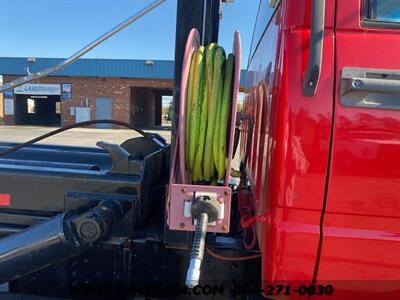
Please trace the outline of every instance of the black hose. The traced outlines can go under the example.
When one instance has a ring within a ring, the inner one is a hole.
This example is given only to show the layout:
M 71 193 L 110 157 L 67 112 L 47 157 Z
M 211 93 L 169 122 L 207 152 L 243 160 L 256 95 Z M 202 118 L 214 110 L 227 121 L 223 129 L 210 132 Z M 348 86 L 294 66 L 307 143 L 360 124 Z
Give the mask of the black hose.
M 74 124 L 65 126 L 45 134 L 23 143 L 6 150 L 7 151 L 0 152 L 0 157 L 14 152 L 20 149 L 31 145 L 37 142 L 47 138 L 63 132 L 74 128 L 83 127 L 95 124 L 112 124 L 117 125 L 131 129 L 137 132 L 143 136 L 149 137 L 154 135 L 150 133 L 147 133 L 140 129 L 125 122 L 116 120 L 109 120 L 103 119 L 105 120 L 94 120 L 76 123 Z

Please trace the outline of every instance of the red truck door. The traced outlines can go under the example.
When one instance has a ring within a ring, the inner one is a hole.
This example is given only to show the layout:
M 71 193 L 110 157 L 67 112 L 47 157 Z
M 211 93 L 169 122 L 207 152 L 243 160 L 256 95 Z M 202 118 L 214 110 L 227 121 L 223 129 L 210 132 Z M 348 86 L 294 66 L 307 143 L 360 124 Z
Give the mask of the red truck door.
M 242 125 L 241 150 L 243 163 L 247 155 L 246 173 L 249 179 L 251 197 L 244 193 L 249 201 L 253 199 L 254 213 L 260 218 L 254 219 L 258 241 L 262 254 L 262 278 L 264 287 L 271 283 L 291 283 L 297 287 L 300 283 L 311 284 L 318 255 L 320 236 L 320 224 L 326 189 L 333 114 L 334 74 L 334 56 L 335 52 L 334 34 L 335 8 L 336 0 L 286 0 L 284 1 L 260 1 L 260 7 L 253 37 L 253 42 L 246 79 L 247 86 L 243 112 L 246 116 L 254 118 L 253 132 L 250 128 L 250 120 L 245 121 Z M 323 39 L 323 51 L 316 55 L 319 51 L 310 51 L 311 46 L 318 46 Z M 310 30 L 311 24 L 317 24 L 317 30 Z
M 337 0 L 335 33 L 336 41 L 336 58 L 335 101 L 333 125 L 333 135 L 325 213 L 323 219 L 322 242 L 320 250 L 320 260 L 317 266 L 317 282 L 327 281 L 334 285 L 336 290 L 355 291 L 359 297 L 366 292 L 369 297 L 375 292 L 381 293 L 380 298 L 387 299 L 400 296 L 400 103 L 400 0 Z

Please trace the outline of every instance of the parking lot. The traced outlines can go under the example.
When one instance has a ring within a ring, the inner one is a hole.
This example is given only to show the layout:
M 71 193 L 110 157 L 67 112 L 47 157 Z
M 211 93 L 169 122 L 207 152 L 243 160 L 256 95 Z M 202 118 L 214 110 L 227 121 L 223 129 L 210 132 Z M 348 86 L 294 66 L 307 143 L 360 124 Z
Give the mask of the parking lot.
M 119 144 L 128 139 L 139 136 L 141 136 L 133 130 L 125 129 L 106 129 L 84 128 L 76 128 L 56 135 L 38 143 L 46 144 L 63 145 L 90 146 L 95 146 L 97 141 L 107 141 L 107 142 Z M 24 142 L 57 129 L 58 128 L 52 127 L 26 126 L 12 126 L 0 125 L 0 142 Z M 170 143 L 171 138 L 171 132 L 168 130 L 148 130 L 151 132 L 158 133 Z
M 65 145 L 76 146 L 80 146 L 97 147 L 96 144 L 99 141 L 106 141 L 110 143 L 120 144 L 126 140 L 140 135 L 133 130 L 125 129 L 106 129 L 84 128 L 75 128 L 48 138 L 37 143 L 40 144 Z M 57 129 L 56 127 L 24 126 L 14 126 L 0 125 L 0 142 L 13 142 L 22 143 Z M 148 132 L 159 133 L 169 144 L 171 140 L 171 130 L 148 130 Z M 233 161 L 233 167 L 238 170 L 239 167 L 239 154 L 238 152 Z

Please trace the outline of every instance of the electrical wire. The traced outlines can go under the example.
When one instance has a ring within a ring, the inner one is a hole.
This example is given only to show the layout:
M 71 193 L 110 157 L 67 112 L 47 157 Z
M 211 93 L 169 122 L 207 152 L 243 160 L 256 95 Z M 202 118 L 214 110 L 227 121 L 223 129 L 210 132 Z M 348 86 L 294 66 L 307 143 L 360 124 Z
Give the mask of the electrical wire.
M 246 250 L 251 250 L 255 247 L 257 243 L 256 230 L 255 224 L 253 224 L 248 228 L 244 229 L 243 234 L 243 245 Z M 249 238 L 250 236 L 250 240 Z
M 55 130 L 45 134 L 23 143 L 6 150 L 7 151 L 0 152 L 0 157 L 14 152 L 20 149 L 31 145 L 42 140 L 55 135 L 74 128 L 83 127 L 96 124 L 112 124 L 128 128 L 135 131 L 145 137 L 155 136 L 153 134 L 144 132 L 144 131 L 123 121 L 102 119 L 100 120 L 94 120 L 82 122 L 77 123 L 59 128 Z
M 206 247 L 206 252 L 211 256 L 218 259 L 228 261 L 242 261 L 247 260 L 256 259 L 261 257 L 261 254 L 251 255 L 247 256 L 231 257 L 221 255 L 214 252 L 208 247 Z

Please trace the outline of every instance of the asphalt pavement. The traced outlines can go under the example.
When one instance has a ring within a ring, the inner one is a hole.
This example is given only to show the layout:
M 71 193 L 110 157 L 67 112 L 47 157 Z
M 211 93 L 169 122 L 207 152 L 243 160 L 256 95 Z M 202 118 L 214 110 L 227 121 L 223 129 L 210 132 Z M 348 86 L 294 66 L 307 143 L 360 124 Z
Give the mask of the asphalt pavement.
M 85 128 L 75 128 L 38 142 L 40 144 L 78 146 L 97 147 L 96 144 L 99 141 L 104 141 L 116 144 L 120 144 L 126 140 L 141 135 L 132 130 L 126 129 L 107 129 Z M 0 142 L 11 142 L 22 143 L 57 129 L 57 127 L 24 126 L 16 126 L 0 125 Z M 157 133 L 163 137 L 169 144 L 171 140 L 171 130 L 144 130 L 150 132 Z M 239 155 L 237 154 L 233 161 L 233 167 L 238 170 L 239 166 Z
M 105 141 L 111 143 L 121 144 L 125 140 L 141 135 L 132 130 L 126 129 L 107 129 L 85 128 L 75 128 L 51 137 L 39 142 L 39 143 L 44 144 L 63 145 L 96 147 L 96 143 L 99 141 Z M 12 126 L 0 125 L 0 142 L 17 142 L 19 143 L 24 142 L 57 129 L 57 127 L 24 126 Z M 170 143 L 171 137 L 171 131 L 167 130 L 148 130 L 149 132 L 158 133 Z

